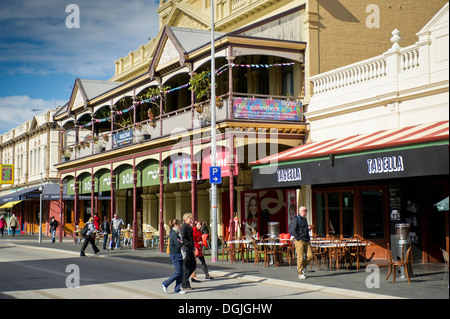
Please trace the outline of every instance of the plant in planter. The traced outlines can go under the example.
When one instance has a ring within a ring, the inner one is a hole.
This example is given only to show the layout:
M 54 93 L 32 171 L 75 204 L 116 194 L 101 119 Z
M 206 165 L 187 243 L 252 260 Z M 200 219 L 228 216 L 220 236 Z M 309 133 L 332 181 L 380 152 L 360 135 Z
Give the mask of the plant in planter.
M 138 123 L 135 128 L 134 135 L 134 142 L 137 143 L 150 139 L 150 134 L 148 134 L 147 129 L 146 127 L 142 127 L 140 123 Z
M 148 88 L 146 92 L 139 97 L 140 100 L 150 104 L 150 106 L 147 112 L 150 126 L 155 127 L 156 123 L 155 114 L 157 114 L 159 109 L 159 114 L 166 113 L 167 108 L 166 92 L 170 90 L 170 86 L 163 86 L 161 87 L 152 87 Z M 160 110 L 161 105 L 160 104 L 161 100 L 163 104 L 163 111 Z
M 109 138 L 108 134 L 103 134 L 103 136 L 102 137 L 105 142 L 108 142 Z
M 63 157 L 64 157 L 66 161 L 70 159 L 72 151 L 68 148 L 66 148 L 63 153 Z
M 201 100 L 211 100 L 211 88 L 210 71 L 206 70 L 193 76 L 189 81 L 190 85 L 189 89 L 195 93 L 196 99 Z M 197 112 L 202 113 L 203 111 L 203 107 L 202 103 L 195 104 L 195 108 Z

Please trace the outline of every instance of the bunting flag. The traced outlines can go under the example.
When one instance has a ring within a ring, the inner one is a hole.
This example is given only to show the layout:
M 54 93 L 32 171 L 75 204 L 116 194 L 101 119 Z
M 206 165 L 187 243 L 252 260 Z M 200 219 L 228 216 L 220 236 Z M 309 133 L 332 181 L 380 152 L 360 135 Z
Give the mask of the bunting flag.
M 290 66 L 295 64 L 293 61 L 288 63 L 263 64 L 236 64 L 232 63 L 231 68 L 237 67 L 250 68 L 264 68 L 277 67 Z M 148 99 L 136 102 L 133 105 L 126 109 L 118 111 L 114 114 L 120 115 L 124 114 L 133 110 L 136 106 L 158 100 L 162 95 L 158 95 Z M 93 125 L 93 123 L 101 123 L 111 121 L 112 116 L 106 118 L 100 119 L 95 119 L 91 122 L 79 126 L 81 127 L 89 127 Z M 191 83 L 186 83 L 186 84 L 164 91 L 164 94 L 168 94 L 175 91 L 189 87 Z M 215 70 L 216 76 L 220 75 L 224 72 L 229 70 L 230 64 L 226 64 Z M 212 75 L 209 72 L 205 77 Z

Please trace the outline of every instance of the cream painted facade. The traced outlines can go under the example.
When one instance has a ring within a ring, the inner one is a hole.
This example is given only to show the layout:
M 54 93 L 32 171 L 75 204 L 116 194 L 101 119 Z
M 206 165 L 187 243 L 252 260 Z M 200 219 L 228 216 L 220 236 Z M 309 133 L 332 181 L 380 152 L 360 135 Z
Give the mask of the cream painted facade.
M 413 44 L 403 48 L 403 37 L 408 35 L 396 30 L 384 40 L 392 47 L 380 55 L 314 76 L 310 79 L 314 86 L 314 94 L 311 99 L 306 117 L 311 125 L 311 134 L 313 141 L 318 141 L 390 129 L 440 121 L 449 120 L 449 20 L 447 3 L 444 8 L 415 34 L 417 41 Z
M 214 9 L 215 15 L 215 32 L 230 32 L 292 9 L 303 6 L 301 21 L 292 25 L 290 21 L 283 30 L 283 37 L 287 33 L 308 44 L 305 53 L 305 101 L 306 105 L 312 92 L 309 77 L 380 54 L 389 49 L 390 45 L 386 41 L 392 31 L 394 26 L 402 32 L 403 38 L 402 46 L 408 46 L 416 42 L 414 33 L 427 23 L 447 1 L 443 0 L 436 0 L 425 3 L 417 0 L 412 1 L 394 0 L 387 2 L 383 0 L 366 1 L 354 0 L 328 1 L 303 0 L 218 0 Z M 155 39 L 159 38 L 162 28 L 167 25 L 206 30 L 210 30 L 211 18 L 210 0 L 160 0 L 160 6 L 158 10 L 161 31 Z M 148 70 L 157 41 L 151 40 L 115 62 L 115 74 L 110 81 L 126 81 Z M 272 32 L 269 37 L 275 37 Z
M 5 133 L 0 136 L 0 158 L 2 163 L 7 164 L 14 164 L 15 169 L 14 176 L 14 185 L 0 185 L 0 196 L 4 195 L 12 189 L 18 188 L 22 188 L 40 184 L 41 174 L 44 182 L 52 181 L 58 180 L 58 172 L 54 166 L 60 161 L 59 157 L 59 131 L 52 118 L 57 109 L 53 109 L 36 116 L 32 120 L 28 121 Z

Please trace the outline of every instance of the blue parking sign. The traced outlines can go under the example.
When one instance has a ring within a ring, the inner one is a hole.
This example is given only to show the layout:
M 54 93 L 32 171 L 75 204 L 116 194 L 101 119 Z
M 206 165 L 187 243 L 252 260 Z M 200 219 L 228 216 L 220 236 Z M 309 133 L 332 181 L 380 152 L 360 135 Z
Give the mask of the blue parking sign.
M 221 168 L 220 166 L 211 166 L 210 169 L 209 174 L 210 172 L 210 183 L 213 184 L 220 184 L 222 183 Z

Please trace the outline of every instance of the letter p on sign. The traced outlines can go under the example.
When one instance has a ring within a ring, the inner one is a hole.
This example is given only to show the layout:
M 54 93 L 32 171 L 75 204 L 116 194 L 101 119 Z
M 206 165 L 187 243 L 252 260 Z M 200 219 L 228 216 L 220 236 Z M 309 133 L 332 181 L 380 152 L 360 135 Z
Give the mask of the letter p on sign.
M 211 166 L 210 169 L 210 183 L 213 184 L 220 184 L 222 183 L 221 168 L 220 166 Z

